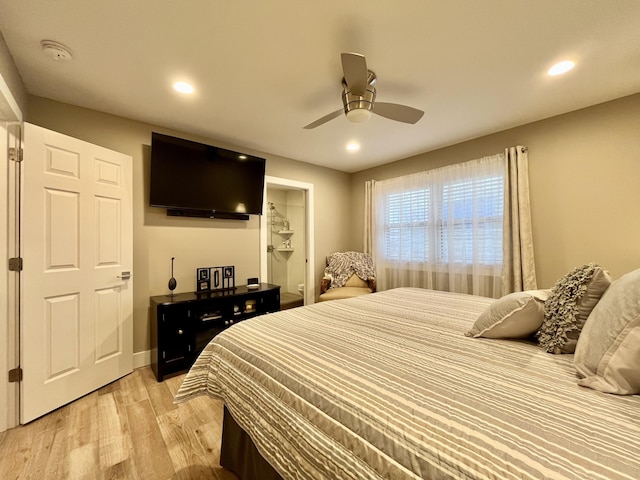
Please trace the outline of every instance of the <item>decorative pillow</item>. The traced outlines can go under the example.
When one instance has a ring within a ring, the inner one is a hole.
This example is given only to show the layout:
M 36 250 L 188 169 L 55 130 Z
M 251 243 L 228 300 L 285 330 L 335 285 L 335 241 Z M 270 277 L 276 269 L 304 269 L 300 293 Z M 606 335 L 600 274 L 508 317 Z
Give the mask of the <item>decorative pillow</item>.
M 534 334 L 540 327 L 544 318 L 544 302 L 550 294 L 550 290 L 532 290 L 521 292 L 515 292 L 504 296 L 492 303 L 478 318 L 469 332 L 464 334 L 469 337 L 502 338 L 523 338 Z
M 548 352 L 556 354 L 565 353 L 574 353 L 580 333 L 589 315 L 612 281 L 609 273 L 597 264 L 591 263 L 576 268 L 557 281 L 544 305 L 544 321 L 537 334 L 540 346 Z
M 613 283 L 593 310 L 584 327 L 576 348 L 574 362 L 578 372 L 580 385 L 604 392 L 627 395 L 640 393 L 640 268 L 625 275 Z

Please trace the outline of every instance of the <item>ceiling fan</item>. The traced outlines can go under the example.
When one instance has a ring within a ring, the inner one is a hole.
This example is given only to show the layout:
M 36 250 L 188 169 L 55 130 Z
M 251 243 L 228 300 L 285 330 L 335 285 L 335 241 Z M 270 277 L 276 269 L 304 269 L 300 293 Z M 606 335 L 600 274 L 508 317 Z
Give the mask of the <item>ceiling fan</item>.
M 380 102 L 375 102 L 376 94 L 376 77 L 375 73 L 367 69 L 365 56 L 357 53 L 342 53 L 341 58 L 344 76 L 342 80 L 343 91 L 342 96 L 343 108 L 327 115 L 305 126 L 304 129 L 313 129 L 339 116 L 344 112 L 348 120 L 355 123 L 361 123 L 367 121 L 373 113 L 392 120 L 410 124 L 414 124 L 422 118 L 424 112 L 415 108 L 394 103 Z

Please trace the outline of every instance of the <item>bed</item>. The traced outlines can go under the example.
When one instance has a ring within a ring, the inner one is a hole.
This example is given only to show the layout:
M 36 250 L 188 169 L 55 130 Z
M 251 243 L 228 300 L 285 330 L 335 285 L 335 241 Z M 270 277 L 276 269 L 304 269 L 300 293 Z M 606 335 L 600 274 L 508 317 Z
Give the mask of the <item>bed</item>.
M 494 299 L 413 288 L 399 288 L 356 298 L 316 304 L 266 315 L 235 325 L 214 338 L 191 368 L 176 396 L 177 403 L 202 393 L 223 399 L 227 415 L 223 437 L 227 451 L 246 451 L 225 438 L 242 436 L 274 472 L 254 478 L 311 479 L 604 479 L 640 479 L 640 395 L 613 395 L 578 386 L 572 355 L 549 355 L 532 341 L 465 337 L 465 333 Z M 240 474 L 237 463 L 229 466 Z

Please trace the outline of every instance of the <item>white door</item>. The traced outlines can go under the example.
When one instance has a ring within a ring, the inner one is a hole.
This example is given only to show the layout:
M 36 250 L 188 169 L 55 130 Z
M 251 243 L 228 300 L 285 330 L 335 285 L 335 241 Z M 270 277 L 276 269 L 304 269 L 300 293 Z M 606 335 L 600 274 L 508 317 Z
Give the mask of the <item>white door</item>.
M 64 135 L 25 123 L 23 142 L 24 151 L 21 226 L 23 269 L 21 276 L 21 365 L 24 373 L 21 388 L 21 423 L 26 423 L 127 374 L 132 371 L 132 285 L 125 272 L 132 273 L 132 162 L 131 157 Z

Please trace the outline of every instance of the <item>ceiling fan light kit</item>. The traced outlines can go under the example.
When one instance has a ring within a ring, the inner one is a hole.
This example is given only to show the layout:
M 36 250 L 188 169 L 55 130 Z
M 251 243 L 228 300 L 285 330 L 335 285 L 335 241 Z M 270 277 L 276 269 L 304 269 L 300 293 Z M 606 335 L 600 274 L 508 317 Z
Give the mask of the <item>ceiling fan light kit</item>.
M 376 95 L 375 83 L 376 79 L 374 72 L 368 71 L 368 82 L 363 95 L 356 95 L 351 90 L 343 78 L 343 93 L 342 98 L 345 115 L 350 122 L 357 123 L 362 123 L 366 121 L 371 117 Z
M 392 120 L 410 124 L 414 124 L 422 118 L 424 112 L 415 108 L 393 103 L 381 102 L 376 109 L 376 93 L 376 75 L 371 71 L 367 69 L 365 57 L 357 53 L 342 53 L 341 57 L 344 76 L 342 80 L 343 91 L 342 95 L 343 109 L 331 113 L 305 126 L 304 129 L 313 129 L 339 116 L 343 111 L 348 121 L 355 123 L 362 123 L 367 121 L 373 113 Z
M 353 123 L 363 123 L 367 121 L 371 118 L 372 114 L 371 110 L 363 108 L 359 108 L 351 110 L 346 112 L 346 116 L 347 120 Z

